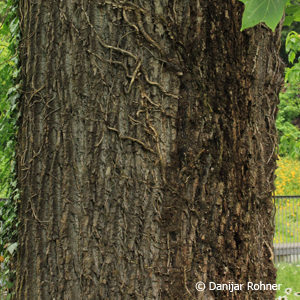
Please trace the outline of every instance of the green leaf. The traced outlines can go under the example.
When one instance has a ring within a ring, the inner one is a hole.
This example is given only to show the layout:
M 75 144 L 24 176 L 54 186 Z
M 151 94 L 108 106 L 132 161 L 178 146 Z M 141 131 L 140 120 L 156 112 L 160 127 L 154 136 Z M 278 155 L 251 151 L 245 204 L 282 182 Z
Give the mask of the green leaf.
M 276 27 L 283 15 L 286 2 L 286 0 L 239 0 L 245 4 L 245 9 L 243 15 L 241 31 L 247 28 L 252 27 L 262 22 L 264 22 L 268 26 L 274 31 Z
M 296 53 L 292 51 L 288 54 L 288 61 L 291 63 L 293 63 L 296 56 Z
M 299 22 L 300 22 L 300 6 L 297 11 L 293 14 L 294 20 L 294 21 Z
M 294 19 L 294 17 L 292 16 L 286 16 L 284 21 L 283 26 L 289 26 L 293 23 Z
M 290 15 L 293 14 L 297 13 L 299 10 L 299 5 L 291 5 L 293 4 L 289 5 L 286 9 L 286 14 Z

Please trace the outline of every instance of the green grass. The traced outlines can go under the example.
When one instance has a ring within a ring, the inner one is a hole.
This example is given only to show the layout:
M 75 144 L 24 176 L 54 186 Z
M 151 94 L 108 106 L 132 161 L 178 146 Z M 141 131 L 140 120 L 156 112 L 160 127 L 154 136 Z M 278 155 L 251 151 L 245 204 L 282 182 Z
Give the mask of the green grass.
M 277 284 L 281 284 L 280 289 L 277 293 L 276 295 L 276 299 L 280 300 L 281 299 L 295 300 L 300 299 L 300 261 L 298 264 L 294 263 L 295 264 L 289 263 L 279 263 L 276 265 L 277 269 Z M 296 296 L 295 293 L 299 293 L 299 296 Z
M 300 198 L 298 199 L 276 199 L 275 202 L 276 206 L 275 227 L 275 232 L 274 243 L 281 243 L 300 242 L 300 229 L 299 225 L 300 213 Z

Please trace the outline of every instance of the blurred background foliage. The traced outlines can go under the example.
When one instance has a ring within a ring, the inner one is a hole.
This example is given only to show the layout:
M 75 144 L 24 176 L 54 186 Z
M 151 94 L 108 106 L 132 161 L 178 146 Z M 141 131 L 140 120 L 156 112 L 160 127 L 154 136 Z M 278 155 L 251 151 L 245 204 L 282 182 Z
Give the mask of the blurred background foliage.
M 16 12 L 16 7 L 12 6 L 15 1 L 9 0 L 11 1 L 0 1 L 0 53 L 0 167 L 0 197 L 7 197 L 8 195 L 11 177 L 12 165 L 12 159 L 14 156 L 14 138 L 16 130 L 16 121 L 17 117 L 16 113 L 16 109 L 18 94 L 18 86 L 16 83 L 18 72 L 17 40 L 18 36 L 18 18 Z
M 0 198 L 9 198 L 5 201 L 0 201 L 0 299 L 4 299 L 5 292 L 5 299 L 10 299 L 11 295 L 10 291 L 13 285 L 15 274 L 13 265 L 14 263 L 17 235 L 16 200 L 18 196 L 16 188 L 16 182 L 14 176 L 14 155 L 16 128 L 16 124 L 18 117 L 16 108 L 19 95 L 18 92 L 19 87 L 18 78 L 18 61 L 17 48 L 19 36 L 17 5 L 17 0 L 8 0 L 4 1 L 0 1 Z
M 281 91 L 279 109 L 276 123 L 279 136 L 279 155 L 282 157 L 288 157 L 300 161 L 300 63 L 299 59 L 300 55 L 300 6 L 298 0 L 289 0 L 287 4 L 285 22 L 282 30 L 280 55 L 286 66 L 285 73 L 285 83 Z

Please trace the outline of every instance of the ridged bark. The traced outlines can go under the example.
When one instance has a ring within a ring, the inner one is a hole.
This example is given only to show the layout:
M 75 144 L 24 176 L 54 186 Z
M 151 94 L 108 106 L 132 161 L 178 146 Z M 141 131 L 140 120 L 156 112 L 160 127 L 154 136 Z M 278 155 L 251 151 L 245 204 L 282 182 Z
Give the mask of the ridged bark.
M 275 269 L 273 263 L 272 241 L 274 228 L 272 196 L 276 154 L 275 116 L 281 79 L 278 55 L 279 30 L 273 33 L 263 25 L 240 33 L 242 3 L 235 0 L 210 1 L 190 0 L 90 1 L 70 0 L 60 1 L 20 1 L 22 39 L 20 45 L 23 91 L 20 106 L 21 115 L 18 142 L 18 178 L 20 193 L 19 217 L 20 221 L 16 300 L 134 299 L 274 299 L 273 291 L 246 291 L 229 293 L 217 291 L 196 292 L 195 285 L 197 281 L 222 283 L 275 282 Z

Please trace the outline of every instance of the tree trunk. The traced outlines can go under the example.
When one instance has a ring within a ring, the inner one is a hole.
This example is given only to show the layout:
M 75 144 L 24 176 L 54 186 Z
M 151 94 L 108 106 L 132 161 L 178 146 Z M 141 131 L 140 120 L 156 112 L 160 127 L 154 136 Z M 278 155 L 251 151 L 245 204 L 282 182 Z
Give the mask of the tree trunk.
M 281 80 L 278 52 L 280 29 L 273 33 L 263 25 L 240 33 L 243 4 L 235 0 L 210 1 L 188 0 L 91 1 L 69 0 L 62 1 L 20 0 L 21 32 L 20 54 L 23 92 L 20 104 L 21 117 L 18 137 L 18 181 L 20 190 L 18 267 L 15 299 L 23 300 L 127 299 L 274 299 L 275 291 L 247 290 L 246 282 L 275 283 L 272 240 L 274 231 L 272 199 L 276 152 L 275 114 Z M 209 282 L 245 284 L 241 291 L 226 291 L 208 290 Z M 200 281 L 206 283 L 207 289 L 203 292 L 196 291 L 195 284 Z

